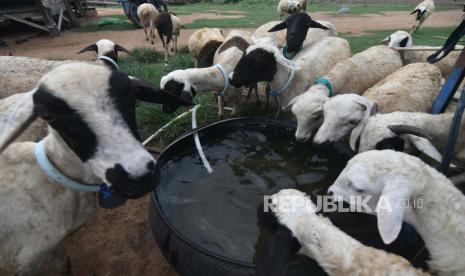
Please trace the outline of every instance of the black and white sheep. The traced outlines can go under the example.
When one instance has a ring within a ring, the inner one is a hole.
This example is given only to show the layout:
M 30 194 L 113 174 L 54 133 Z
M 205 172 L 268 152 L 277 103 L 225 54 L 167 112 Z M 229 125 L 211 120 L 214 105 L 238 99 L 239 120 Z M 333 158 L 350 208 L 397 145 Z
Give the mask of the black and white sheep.
M 232 30 L 227 36 L 216 52 L 213 61 L 214 65 L 206 68 L 192 68 L 172 71 L 161 79 L 160 87 L 179 96 L 187 101 L 191 101 L 194 96 L 198 93 L 215 91 L 233 108 L 232 116 L 236 114 L 237 105 L 242 95 L 241 90 L 229 84 L 228 76 L 233 70 L 237 63 L 244 54 L 247 48 L 252 44 L 250 32 L 237 30 Z M 171 107 L 163 104 L 164 110 L 169 111 L 177 106 Z M 220 107 L 219 116 L 222 116 Z
M 433 0 L 424 0 L 415 7 L 415 9 L 409 14 L 416 14 L 415 17 L 415 22 L 412 28 L 411 32 L 415 32 L 419 30 L 419 29 L 427 18 L 434 12 L 435 8 L 435 4 Z
M 58 67 L 42 77 L 37 86 L 28 92 L 14 95 L 0 115 L 0 195 L 2 199 L 0 206 L 0 275 L 12 275 L 35 274 L 49 251 L 59 244 L 61 240 L 80 226 L 96 211 L 97 197 L 95 193 L 82 191 L 97 191 L 102 183 L 110 185 L 120 205 L 128 198 L 138 198 L 153 190 L 159 178 L 156 161 L 141 145 L 135 122 L 135 100 L 140 99 L 161 103 L 184 103 L 180 99 L 143 81 L 132 78 L 123 73 L 102 66 L 83 63 L 74 63 Z M 39 143 L 13 141 L 39 117 L 48 122 L 50 133 Z M 45 158 L 58 173 L 44 165 Z M 74 183 L 71 188 L 65 188 L 70 182 Z

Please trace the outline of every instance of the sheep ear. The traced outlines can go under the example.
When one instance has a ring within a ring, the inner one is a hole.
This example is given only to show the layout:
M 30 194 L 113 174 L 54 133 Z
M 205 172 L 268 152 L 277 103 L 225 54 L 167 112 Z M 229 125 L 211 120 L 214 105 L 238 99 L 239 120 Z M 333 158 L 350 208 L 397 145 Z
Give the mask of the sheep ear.
M 438 162 L 441 163 L 442 159 L 442 155 L 431 142 L 427 139 L 422 137 L 409 134 L 410 135 L 406 135 L 413 145 L 421 152 Z
M 131 53 L 129 50 L 118 44 L 115 44 L 115 51 L 121 51 L 126 53 L 129 54 Z
M 256 276 L 262 276 L 277 275 L 275 276 L 285 275 L 288 269 L 291 257 L 297 253 L 300 248 L 300 245 L 295 237 L 293 237 L 291 231 L 284 226 L 280 226 L 259 253 L 256 264 Z
M 96 44 L 92 44 L 84 48 L 78 52 L 76 53 L 79 54 L 89 51 L 93 51 L 97 52 L 98 50 L 98 48 Z
M 291 108 L 298 100 L 300 96 L 300 95 L 297 96 L 290 100 L 287 105 L 283 107 L 282 106 L 282 110 L 287 110 Z
M 282 21 L 282 22 L 276 25 L 269 30 L 267 31 L 270 32 L 274 32 L 282 30 L 287 28 L 287 23 L 286 21 Z
M 316 21 L 314 21 L 312 20 L 309 26 L 309 28 L 318 28 L 326 30 L 329 30 L 329 28 Z
M 134 77 L 130 77 L 132 84 L 134 88 L 134 95 L 136 99 L 143 101 L 152 103 L 167 104 L 181 106 L 191 106 L 194 104 L 183 99 L 167 91 L 155 87 L 150 83 L 146 81 L 141 80 Z
M 33 94 L 35 91 L 25 93 L 16 94 L 4 99 L 0 101 L 0 153 L 20 135 L 38 116 L 34 113 Z
M 350 137 L 350 146 L 352 150 L 356 151 L 356 144 L 361 135 L 362 132 L 364 128 L 367 123 L 369 118 L 377 109 L 377 105 L 376 105 L 372 103 L 363 103 L 357 102 L 358 105 L 362 107 L 363 110 L 364 108 L 364 113 L 362 118 L 358 124 L 352 131 Z
M 389 45 L 391 38 L 391 36 L 386 37 L 384 40 L 382 40 L 380 44 L 385 45 Z
M 399 46 L 402 47 L 406 47 L 409 45 L 407 45 L 409 41 L 409 37 L 406 37 L 400 41 Z
M 382 239 L 385 244 L 391 244 L 398 236 L 402 228 L 404 213 L 404 204 L 410 199 L 410 191 L 406 183 L 397 179 L 391 180 L 390 184 L 385 187 L 376 207 L 378 229 Z M 395 183 L 396 180 L 400 182 Z

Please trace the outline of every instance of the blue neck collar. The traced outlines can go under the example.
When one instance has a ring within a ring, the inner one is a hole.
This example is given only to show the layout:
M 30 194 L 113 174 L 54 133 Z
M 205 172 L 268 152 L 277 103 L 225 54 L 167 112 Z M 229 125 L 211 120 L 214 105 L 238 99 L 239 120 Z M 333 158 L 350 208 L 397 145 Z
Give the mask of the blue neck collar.
M 34 151 L 35 156 L 38 164 L 47 175 L 57 183 L 63 187 L 77 191 L 84 192 L 99 192 L 101 189 L 101 185 L 107 185 L 105 184 L 94 184 L 96 185 L 80 183 L 70 178 L 59 171 L 50 161 L 47 156 L 45 151 L 44 140 L 42 140 L 36 144 Z
M 270 92 L 270 94 L 271 96 L 276 97 L 280 96 L 280 94 L 288 89 L 292 83 L 295 77 L 295 70 L 291 68 L 289 68 L 291 71 L 288 79 L 284 85 L 278 90 L 277 91 L 272 89 Z
M 213 66 L 217 68 L 218 68 L 222 75 L 224 80 L 224 86 L 222 91 L 218 92 L 218 95 L 222 97 L 226 96 L 225 95 L 225 93 L 229 87 L 229 78 L 227 73 L 224 67 L 220 64 L 217 64 Z
M 102 60 L 103 62 L 107 62 L 111 64 L 114 68 L 115 69 L 117 70 L 115 71 L 119 71 L 119 69 L 118 65 L 115 60 L 114 60 L 111 58 L 107 56 L 106 56 L 102 55 L 104 56 L 100 56 L 96 59 L 98 60 Z

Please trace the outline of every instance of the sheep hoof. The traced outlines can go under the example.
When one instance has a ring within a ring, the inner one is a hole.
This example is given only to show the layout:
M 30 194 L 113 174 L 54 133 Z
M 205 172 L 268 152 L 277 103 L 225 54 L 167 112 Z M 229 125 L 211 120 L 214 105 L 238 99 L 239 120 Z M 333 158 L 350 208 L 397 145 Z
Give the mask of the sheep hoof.
M 152 46 L 154 43 L 152 40 L 151 42 Z

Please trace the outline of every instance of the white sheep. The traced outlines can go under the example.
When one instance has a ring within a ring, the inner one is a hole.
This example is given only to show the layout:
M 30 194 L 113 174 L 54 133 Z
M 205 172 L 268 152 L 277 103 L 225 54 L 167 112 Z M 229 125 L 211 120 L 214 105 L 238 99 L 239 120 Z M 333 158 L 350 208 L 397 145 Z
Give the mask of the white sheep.
M 317 207 L 305 193 L 292 189 L 285 189 L 271 196 L 266 215 L 268 225 L 277 225 L 271 243 L 278 245 L 262 249 L 275 252 L 261 252 L 257 261 L 257 276 L 274 275 L 284 275 L 291 255 L 297 252 L 315 260 L 329 276 L 358 275 L 390 275 L 394 276 L 401 275 L 431 275 L 413 267 L 405 258 L 372 247 L 366 246 L 342 231 L 332 224 L 330 220 L 316 213 Z
M 110 185 L 113 191 L 112 202 L 101 200 L 102 206 L 111 207 L 122 204 L 128 198 L 138 198 L 153 190 L 159 178 L 155 160 L 141 145 L 136 127 L 135 114 L 135 99 L 149 99 L 153 102 L 163 103 L 178 102 L 178 98 L 149 84 L 103 66 L 81 63 L 73 63 L 56 68 L 41 78 L 37 86 L 28 92 L 11 96 L 8 106 L 2 107 L 0 116 L 0 195 L 2 199 L 0 206 L 0 275 L 29 275 L 37 273 L 43 259 L 61 240 L 80 226 L 97 210 L 96 192 Z M 26 142 L 12 142 L 38 117 L 48 122 L 50 132 L 40 143 Z
M 305 12 L 306 10 L 307 0 L 280 0 L 277 7 L 277 10 L 280 17 L 281 18 L 286 15 L 295 14 L 293 13 L 301 12 Z
M 348 94 L 338 95 L 329 99 L 323 106 L 323 123 L 317 132 L 314 138 L 314 143 L 319 144 L 339 141 L 349 136 L 352 131 L 354 138 L 350 140 L 352 147 L 355 147 L 356 140 L 367 122 L 369 117 L 377 112 L 388 113 L 396 111 L 417 112 L 429 112 L 439 90 L 441 85 L 441 75 L 439 69 L 433 65 L 425 63 L 414 63 L 401 68 L 388 76 L 364 92 L 363 97 L 356 94 Z
M 213 61 L 214 55 L 219 46 L 223 43 L 225 39 L 221 30 L 217 28 L 203 28 L 196 31 L 189 37 L 188 42 L 188 47 L 191 54 L 195 60 L 195 67 L 208 67 L 213 65 Z
M 402 67 L 402 63 L 398 53 L 388 47 L 382 45 L 370 47 L 366 50 L 338 63 L 328 72 L 323 77 L 318 80 L 302 94 L 292 99 L 287 106 L 292 108 L 292 112 L 297 120 L 297 128 L 295 136 L 298 141 L 305 142 L 310 138 L 314 130 L 320 126 L 323 118 L 323 105 L 333 94 L 350 93 L 362 94 L 366 90 L 393 72 Z
M 433 0 L 424 0 L 415 7 L 415 9 L 409 14 L 416 14 L 415 22 L 412 28 L 411 32 L 415 32 L 419 30 L 419 29 L 427 18 L 434 12 L 435 8 L 435 4 Z
M 413 46 L 413 41 L 410 34 L 405 31 L 396 31 L 382 41 L 390 47 L 399 47 L 414 48 L 418 47 L 425 48 L 434 48 L 430 46 Z M 435 50 L 427 51 L 408 51 L 399 51 L 404 65 L 408 64 L 421 62 L 426 63 L 428 57 L 435 53 Z M 460 51 L 453 51 L 446 57 L 434 64 L 436 66 L 441 70 L 441 75 L 445 78 L 451 73 L 460 54 Z
M 154 44 L 155 33 L 155 29 L 154 26 L 155 20 L 159 13 L 155 6 L 149 3 L 143 3 L 138 6 L 137 11 L 137 15 L 142 26 L 146 37 L 146 41 L 151 41 L 151 44 Z
M 181 20 L 176 16 L 170 13 L 166 12 L 162 12 L 155 18 L 155 26 L 163 45 L 165 54 L 165 62 L 169 61 L 168 60 L 169 46 L 172 39 L 173 41 L 173 50 L 175 54 L 177 50 L 177 40 L 180 34 L 181 24 Z
M 363 152 L 375 149 L 393 149 L 410 153 L 421 152 L 439 162 L 442 158 L 441 154 L 447 144 L 449 132 L 453 114 L 449 113 L 443 114 L 431 114 L 412 112 L 394 112 L 387 114 L 377 114 L 369 118 L 359 137 L 359 143 L 358 152 Z M 465 132 L 460 131 L 456 145 L 453 152 L 453 164 L 461 167 L 465 167 L 465 153 L 464 148 L 465 138 Z M 461 130 L 465 124 L 462 120 Z
M 391 243 L 398 235 L 404 221 L 412 225 L 421 236 L 430 255 L 429 269 L 433 274 L 442 275 L 465 275 L 465 264 L 462 257 L 465 246 L 465 196 L 442 174 L 419 159 L 404 153 L 387 150 L 381 151 L 371 151 L 359 154 L 349 161 L 346 167 L 329 189 L 328 192 L 334 196 L 348 202 L 355 208 L 360 207 L 361 211 L 377 215 L 379 232 L 385 243 Z M 359 205 L 361 201 L 368 202 L 369 211 Z M 351 199 L 359 197 L 359 201 Z
M 193 68 L 173 71 L 161 78 L 160 87 L 169 91 L 187 100 L 191 99 L 198 93 L 215 91 L 223 95 L 227 103 L 233 107 L 232 115 L 235 115 L 237 108 L 237 103 L 242 94 L 242 90 L 230 85 L 228 77 L 233 70 L 237 63 L 243 55 L 248 46 L 252 44 L 250 32 L 237 30 L 233 30 L 227 36 L 223 44 L 216 51 L 213 62 L 213 66 L 205 68 Z M 222 116 L 221 109 L 218 116 Z

